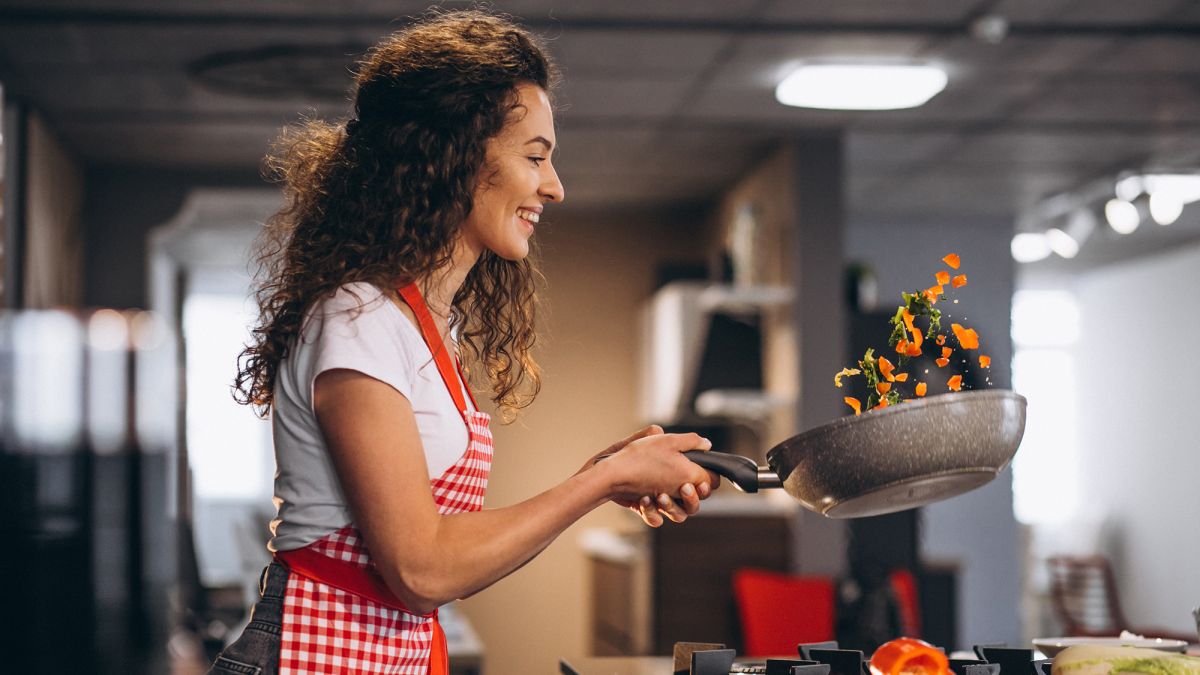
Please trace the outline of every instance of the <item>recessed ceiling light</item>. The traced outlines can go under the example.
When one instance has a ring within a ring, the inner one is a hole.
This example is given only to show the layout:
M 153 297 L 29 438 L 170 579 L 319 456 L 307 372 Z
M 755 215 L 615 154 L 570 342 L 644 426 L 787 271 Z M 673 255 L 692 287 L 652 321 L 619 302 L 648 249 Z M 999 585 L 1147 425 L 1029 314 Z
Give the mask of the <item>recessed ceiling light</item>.
M 841 110 L 887 110 L 911 108 L 922 105 L 946 87 L 947 74 L 938 67 L 927 65 L 801 65 L 778 84 L 775 92 L 778 102 L 789 106 Z

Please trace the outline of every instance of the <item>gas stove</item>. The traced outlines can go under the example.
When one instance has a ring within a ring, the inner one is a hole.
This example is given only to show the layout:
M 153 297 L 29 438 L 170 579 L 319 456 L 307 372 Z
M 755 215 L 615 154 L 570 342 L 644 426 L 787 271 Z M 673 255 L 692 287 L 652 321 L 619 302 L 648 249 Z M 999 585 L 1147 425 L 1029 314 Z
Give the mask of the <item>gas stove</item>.
M 770 675 L 870 675 L 866 654 L 859 650 L 841 649 L 836 642 L 798 644 L 796 658 L 747 659 L 737 657 L 735 652 L 720 645 L 705 645 L 700 649 L 689 648 L 689 643 L 677 644 L 675 657 L 593 657 L 562 659 L 559 666 L 561 675 L 734 675 L 747 674 Z M 1001 645 L 979 645 L 970 653 L 953 653 L 949 664 L 955 675 L 1050 675 L 1051 659 L 1037 659 L 1034 650 L 1008 647 Z

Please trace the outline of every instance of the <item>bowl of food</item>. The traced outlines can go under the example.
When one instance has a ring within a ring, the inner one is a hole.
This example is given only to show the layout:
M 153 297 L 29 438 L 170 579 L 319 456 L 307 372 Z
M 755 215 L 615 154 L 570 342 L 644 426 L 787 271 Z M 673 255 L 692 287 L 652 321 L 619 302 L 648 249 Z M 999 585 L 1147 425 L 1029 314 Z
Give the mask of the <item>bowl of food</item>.
M 1033 645 L 1048 658 L 1052 658 L 1069 647 L 1083 645 L 1114 647 L 1131 647 L 1165 652 L 1184 653 L 1188 645 L 1187 641 L 1172 639 L 1150 638 L 1134 635 L 1124 635 L 1111 637 L 1059 637 L 1037 638 L 1032 641 Z

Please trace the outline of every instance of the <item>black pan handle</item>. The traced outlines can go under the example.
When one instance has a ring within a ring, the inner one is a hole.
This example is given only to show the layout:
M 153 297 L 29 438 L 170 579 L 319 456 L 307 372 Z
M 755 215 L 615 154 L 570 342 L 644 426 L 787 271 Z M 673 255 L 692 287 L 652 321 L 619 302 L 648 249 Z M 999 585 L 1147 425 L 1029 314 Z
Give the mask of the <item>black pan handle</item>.
M 742 491 L 748 493 L 756 493 L 760 487 L 760 469 L 755 462 L 745 457 L 723 452 L 694 450 L 682 453 L 689 459 L 696 464 L 717 474 L 729 480 Z

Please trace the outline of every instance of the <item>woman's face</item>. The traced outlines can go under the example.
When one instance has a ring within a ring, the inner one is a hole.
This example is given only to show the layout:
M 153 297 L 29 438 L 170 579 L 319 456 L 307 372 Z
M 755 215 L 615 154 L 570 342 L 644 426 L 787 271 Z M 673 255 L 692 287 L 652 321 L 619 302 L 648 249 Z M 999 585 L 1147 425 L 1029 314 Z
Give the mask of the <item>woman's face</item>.
M 537 85 L 525 84 L 517 87 L 519 101 L 503 130 L 488 142 L 486 162 L 474 194 L 474 206 L 465 223 L 462 232 L 462 244 L 476 256 L 486 249 L 507 260 L 519 260 L 528 256 L 530 239 L 547 202 L 561 202 L 564 198 L 564 190 L 551 161 L 555 140 L 552 110 L 546 93 Z

